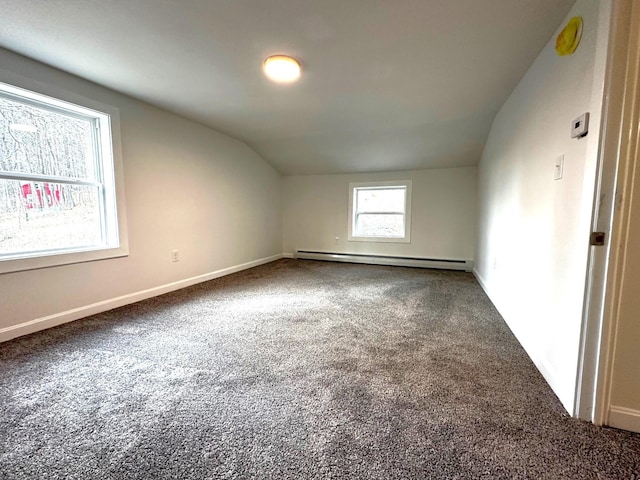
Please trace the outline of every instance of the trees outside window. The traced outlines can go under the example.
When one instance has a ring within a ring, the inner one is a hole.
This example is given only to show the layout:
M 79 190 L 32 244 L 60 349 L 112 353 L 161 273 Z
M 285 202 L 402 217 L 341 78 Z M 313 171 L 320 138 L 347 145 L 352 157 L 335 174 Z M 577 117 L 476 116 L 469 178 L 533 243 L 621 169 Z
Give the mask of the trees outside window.
M 0 260 L 10 260 L 29 257 L 61 254 L 78 251 L 119 247 L 110 115 L 5 84 L 0 84 Z

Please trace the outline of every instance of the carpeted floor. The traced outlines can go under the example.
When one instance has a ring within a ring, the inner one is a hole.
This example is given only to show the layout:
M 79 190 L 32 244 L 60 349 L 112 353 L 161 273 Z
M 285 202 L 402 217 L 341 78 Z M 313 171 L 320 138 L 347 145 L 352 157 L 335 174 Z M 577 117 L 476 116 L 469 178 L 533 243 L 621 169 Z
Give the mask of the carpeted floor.
M 0 345 L 0 479 L 15 479 L 591 479 L 640 479 L 640 435 L 596 426 L 569 418 L 470 273 L 290 260 L 283 260 L 19 339 Z

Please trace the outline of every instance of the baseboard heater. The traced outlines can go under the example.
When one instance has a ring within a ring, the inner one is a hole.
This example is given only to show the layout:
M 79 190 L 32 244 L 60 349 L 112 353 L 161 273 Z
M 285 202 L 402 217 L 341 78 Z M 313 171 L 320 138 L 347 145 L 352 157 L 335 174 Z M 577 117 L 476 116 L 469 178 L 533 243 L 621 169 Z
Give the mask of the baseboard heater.
M 471 260 L 461 260 L 439 259 L 408 257 L 376 255 L 364 254 L 354 254 L 327 252 L 304 250 L 297 250 L 293 258 L 302 259 L 356 263 L 412 267 L 454 270 L 472 271 L 473 263 Z

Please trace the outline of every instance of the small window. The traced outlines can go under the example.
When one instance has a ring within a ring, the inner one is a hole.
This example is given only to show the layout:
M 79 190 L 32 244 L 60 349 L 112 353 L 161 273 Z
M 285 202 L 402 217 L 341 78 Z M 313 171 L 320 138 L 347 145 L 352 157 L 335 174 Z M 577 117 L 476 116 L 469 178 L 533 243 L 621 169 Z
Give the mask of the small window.
M 359 183 L 350 183 L 349 241 L 395 242 L 410 243 L 411 181 L 396 181 L 394 182 Z
M 5 84 L 0 83 L 0 265 L 0 271 L 12 271 L 93 259 L 68 255 L 81 252 L 116 249 L 120 248 L 110 114 Z M 65 255 L 69 261 L 39 262 L 19 265 L 14 261 Z

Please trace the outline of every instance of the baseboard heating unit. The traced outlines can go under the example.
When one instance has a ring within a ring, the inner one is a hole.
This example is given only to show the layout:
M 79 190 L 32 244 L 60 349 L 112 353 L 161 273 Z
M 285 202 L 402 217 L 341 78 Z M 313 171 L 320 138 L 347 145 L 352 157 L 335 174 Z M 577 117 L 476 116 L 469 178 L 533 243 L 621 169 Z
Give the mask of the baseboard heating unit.
M 473 267 L 473 262 L 469 260 L 434 259 L 426 258 L 391 256 L 363 254 L 355 254 L 315 251 L 302 250 L 297 250 L 294 256 L 297 259 L 303 259 L 352 263 L 413 267 L 455 270 L 459 270 L 471 272 Z

